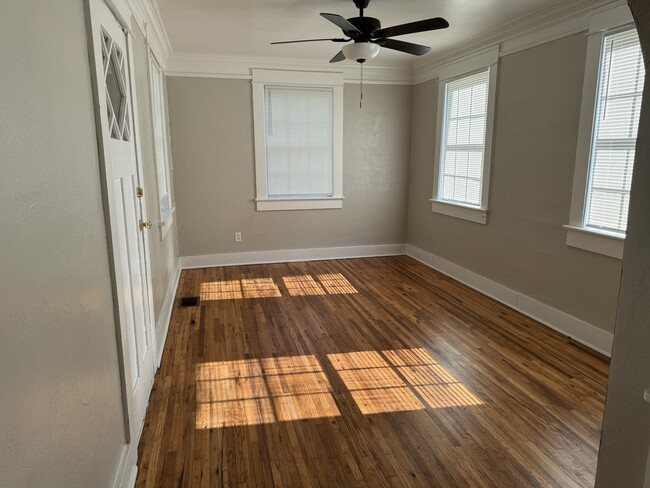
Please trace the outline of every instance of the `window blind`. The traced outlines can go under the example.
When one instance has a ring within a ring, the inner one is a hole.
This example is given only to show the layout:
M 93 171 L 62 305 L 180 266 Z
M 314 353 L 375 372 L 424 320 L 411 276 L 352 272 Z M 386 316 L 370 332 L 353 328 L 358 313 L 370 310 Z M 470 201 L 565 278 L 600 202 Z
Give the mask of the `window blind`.
M 441 152 L 441 195 L 444 200 L 480 207 L 481 206 L 487 120 L 489 77 L 489 68 L 482 71 L 446 83 L 443 141 Z
M 265 91 L 265 125 L 267 176 L 267 189 L 269 198 L 287 198 L 303 196 L 312 197 L 327 197 L 333 195 L 333 92 L 332 88 L 280 87 L 266 86 Z
M 172 206 L 170 188 L 170 174 L 168 160 L 168 144 L 165 123 L 164 100 L 163 74 L 161 69 L 153 58 L 151 58 L 151 89 L 153 120 L 153 132 L 158 190 L 160 202 L 161 215 L 164 219 L 166 212 L 170 211 Z
M 638 36 L 635 29 L 604 36 L 599 79 L 598 95 L 590 160 L 590 168 L 585 217 L 585 226 L 618 232 L 626 232 L 631 181 L 645 72 Z

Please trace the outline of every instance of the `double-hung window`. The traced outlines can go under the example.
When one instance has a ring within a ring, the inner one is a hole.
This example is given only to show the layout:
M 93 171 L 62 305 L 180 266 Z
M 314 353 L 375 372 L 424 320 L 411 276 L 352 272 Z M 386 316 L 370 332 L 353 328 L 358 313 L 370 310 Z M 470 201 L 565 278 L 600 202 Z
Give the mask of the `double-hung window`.
M 442 69 L 439 82 L 437 149 L 434 176 L 434 192 L 432 200 L 432 211 L 485 224 L 487 220 L 487 211 L 495 89 L 498 52 L 493 49 L 475 57 Z
M 257 210 L 285 210 L 342 208 L 342 101 L 343 79 L 341 74 L 327 73 L 253 70 L 253 92 L 256 170 L 256 198 Z
M 583 92 L 582 114 L 576 159 L 576 166 L 570 222 L 568 227 L 567 244 L 614 257 L 621 258 L 627 223 L 630 190 L 645 72 L 638 35 L 633 25 L 627 22 L 620 26 L 621 21 L 632 21 L 626 6 L 599 15 L 592 19 L 586 66 L 585 82 Z
M 164 238 L 171 226 L 173 217 L 174 209 L 171 175 L 171 168 L 165 106 L 164 83 L 164 72 L 151 52 L 149 58 L 153 135 L 159 205 L 159 225 L 161 229 L 161 238 Z

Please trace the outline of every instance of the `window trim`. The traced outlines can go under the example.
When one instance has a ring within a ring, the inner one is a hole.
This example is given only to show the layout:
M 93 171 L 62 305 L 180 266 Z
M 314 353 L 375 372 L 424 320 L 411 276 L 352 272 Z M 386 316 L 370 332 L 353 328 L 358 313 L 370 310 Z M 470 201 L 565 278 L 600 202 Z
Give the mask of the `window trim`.
M 252 69 L 253 120 L 255 147 L 256 211 L 321 209 L 341 209 L 344 198 L 342 191 L 343 129 L 343 90 L 344 82 L 343 73 L 331 72 L 316 72 Z M 318 87 L 331 88 L 333 92 L 333 167 L 332 196 L 281 198 L 269 197 L 267 185 L 266 144 L 265 131 L 264 94 L 266 85 L 298 87 Z
M 498 74 L 498 65 L 499 55 L 498 46 L 494 46 L 475 55 L 442 67 L 439 74 L 436 137 L 436 150 L 434 162 L 433 188 L 432 205 L 432 212 L 487 225 L 490 181 L 496 99 L 496 89 Z M 486 120 L 486 130 L 481 203 L 479 207 L 441 199 L 441 180 L 440 176 L 443 145 L 442 143 L 445 130 L 444 123 L 446 111 L 446 83 L 471 75 L 485 69 L 489 69 L 488 105 Z
M 588 190 L 591 154 L 598 97 L 600 67 L 604 45 L 603 40 L 606 35 L 624 31 L 634 27 L 634 22 L 628 5 L 621 5 L 592 15 L 589 28 L 579 127 L 569 223 L 563 227 L 567 229 L 567 245 L 615 258 L 622 259 L 626 233 L 617 233 L 584 226 Z
M 154 103 L 156 103 L 154 96 L 153 84 L 155 83 L 154 75 L 155 77 L 154 69 L 157 68 L 162 78 L 162 87 L 161 98 L 162 105 L 161 109 L 163 126 L 162 130 L 164 141 L 163 148 L 165 155 L 166 172 L 170 205 L 168 209 L 163 209 L 160 197 L 160 191 L 157 173 L 158 173 L 155 137 L 153 137 L 153 145 L 156 174 L 157 203 L 159 219 L 158 226 L 160 230 L 160 240 L 163 241 L 168 233 L 172 226 L 176 209 L 173 188 L 173 167 L 171 155 L 170 139 L 167 107 L 164 94 L 165 84 L 165 73 L 161 65 L 158 61 L 152 49 L 148 48 L 149 74 L 150 107 L 152 126 L 152 131 L 155 131 L 155 112 Z

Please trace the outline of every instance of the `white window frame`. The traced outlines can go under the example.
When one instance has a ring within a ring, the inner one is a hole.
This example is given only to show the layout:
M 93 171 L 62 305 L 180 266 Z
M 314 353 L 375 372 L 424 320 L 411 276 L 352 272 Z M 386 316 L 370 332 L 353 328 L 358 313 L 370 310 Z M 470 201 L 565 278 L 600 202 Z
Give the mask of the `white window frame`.
M 494 46 L 468 58 L 444 66 L 439 73 L 437 120 L 436 149 L 434 168 L 432 207 L 433 212 L 442 214 L 486 225 L 487 221 L 492 153 L 494 120 L 496 101 L 496 91 L 499 55 L 498 46 Z M 480 206 L 465 205 L 460 203 L 442 199 L 442 185 L 440 174 L 442 168 L 441 164 L 445 133 L 446 87 L 447 83 L 489 68 L 490 72 L 489 77 L 487 117 L 481 202 Z
M 154 104 L 161 103 L 162 125 L 163 148 L 165 163 L 165 170 L 167 181 L 169 200 L 169 207 L 164 209 L 160 197 L 160 187 L 158 179 L 158 162 L 156 142 L 153 133 L 154 157 L 156 174 L 157 200 L 157 204 L 159 211 L 159 219 L 158 226 L 160 229 L 160 241 L 164 240 L 172 225 L 175 212 L 175 205 L 173 187 L 173 167 L 171 157 L 169 130 L 167 115 L 167 106 L 165 102 L 164 90 L 165 84 L 165 75 L 164 70 L 151 49 L 149 49 L 149 80 L 150 86 L 152 131 L 155 130 L 154 123 L 155 125 L 156 112 Z M 153 87 L 156 82 L 155 78 L 158 74 L 162 77 L 161 84 L 162 84 L 160 94 L 161 100 L 155 100 L 155 93 Z
M 622 260 L 625 234 L 586 227 L 584 222 L 588 192 L 591 153 L 597 105 L 601 59 L 603 52 L 605 35 L 635 27 L 633 18 L 627 4 L 593 14 L 590 19 L 583 91 L 571 204 L 569 224 L 564 226 L 567 231 L 567 245 Z
M 344 80 L 343 73 L 288 71 L 252 69 L 252 78 L 253 108 L 255 148 L 256 204 L 257 211 L 321 209 L 341 209 L 344 197 L 342 191 L 343 129 L 343 92 Z M 318 197 L 274 198 L 268 196 L 267 179 L 266 148 L 265 131 L 265 110 L 264 105 L 265 89 L 266 85 L 296 87 L 314 87 L 331 88 L 333 92 L 333 165 L 332 196 Z

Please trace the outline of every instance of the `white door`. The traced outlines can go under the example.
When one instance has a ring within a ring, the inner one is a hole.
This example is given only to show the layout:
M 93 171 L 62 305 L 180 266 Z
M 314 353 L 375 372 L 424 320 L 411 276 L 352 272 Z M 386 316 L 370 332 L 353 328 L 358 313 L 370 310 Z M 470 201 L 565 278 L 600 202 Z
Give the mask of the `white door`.
M 114 282 L 119 312 L 121 349 L 124 372 L 123 385 L 128 411 L 129 439 L 139 437 L 154 377 L 154 357 L 150 308 L 149 281 L 147 266 L 146 240 L 144 234 L 152 225 L 146 221 L 144 204 L 139 189 L 139 170 L 136 150 L 132 96 L 132 78 L 128 37 L 108 7 L 100 0 L 94 0 L 93 31 L 93 43 L 101 134 L 100 141 L 103 150 L 104 188 L 108 202 L 113 264 L 115 272 Z

